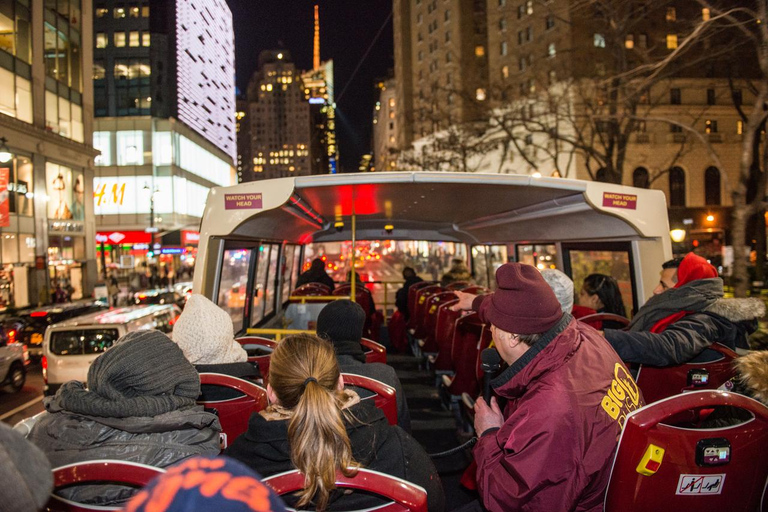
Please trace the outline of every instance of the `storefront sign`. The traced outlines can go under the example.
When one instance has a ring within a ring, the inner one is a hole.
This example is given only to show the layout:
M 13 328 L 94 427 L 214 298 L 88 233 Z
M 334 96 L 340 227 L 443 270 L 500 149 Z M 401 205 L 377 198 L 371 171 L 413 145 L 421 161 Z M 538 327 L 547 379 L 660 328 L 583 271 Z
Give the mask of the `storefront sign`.
M 98 232 L 96 235 L 96 243 L 117 244 L 129 245 L 138 244 L 147 244 L 151 243 L 151 235 L 142 231 L 118 231 L 114 232 Z
M 248 193 L 246 194 L 225 194 L 225 210 L 238 209 L 262 209 L 262 193 Z
M 8 188 L 9 186 L 10 168 L 0 168 L 0 227 L 9 227 L 10 225 L 9 191 Z
M 50 221 L 48 225 L 48 232 L 56 232 L 77 233 L 81 233 L 84 231 L 84 227 L 83 223 L 73 222 L 68 222 Z
M 182 231 L 182 245 L 197 245 L 200 240 L 200 233 L 196 231 Z
M 161 249 L 161 254 L 166 255 L 177 255 L 184 254 L 186 250 L 187 249 L 181 248 L 170 248 L 166 247 Z
M 603 195 L 603 207 L 610 207 L 636 210 L 637 206 L 637 195 L 618 193 L 605 192 Z

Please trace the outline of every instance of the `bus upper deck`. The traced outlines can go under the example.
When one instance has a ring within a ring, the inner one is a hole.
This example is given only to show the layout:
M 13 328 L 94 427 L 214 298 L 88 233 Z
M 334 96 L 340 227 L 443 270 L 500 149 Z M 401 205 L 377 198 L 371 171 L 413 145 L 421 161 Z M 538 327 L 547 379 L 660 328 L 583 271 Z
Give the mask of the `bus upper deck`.
M 633 310 L 643 303 L 657 283 L 660 264 L 671 257 L 665 197 L 662 192 L 594 182 L 515 175 L 491 175 L 448 173 L 400 173 L 331 175 L 275 179 L 210 190 L 202 223 L 194 291 L 206 295 L 232 314 L 236 330 L 262 325 L 279 312 L 294 289 L 297 277 L 311 257 L 338 251 L 328 269 L 344 276 L 338 265 L 345 259 L 342 270 L 360 269 L 366 257 L 362 254 L 366 241 L 383 241 L 384 251 L 403 250 L 403 244 L 417 244 L 415 254 L 426 259 L 436 245 L 450 245 L 449 253 L 468 259 L 477 283 L 491 286 L 494 266 L 509 260 L 523 261 L 547 253 L 546 265 L 562 269 L 577 282 L 592 270 L 612 273 L 618 278 Z M 346 253 L 338 247 L 352 243 L 356 250 Z M 401 258 L 389 262 L 399 270 Z

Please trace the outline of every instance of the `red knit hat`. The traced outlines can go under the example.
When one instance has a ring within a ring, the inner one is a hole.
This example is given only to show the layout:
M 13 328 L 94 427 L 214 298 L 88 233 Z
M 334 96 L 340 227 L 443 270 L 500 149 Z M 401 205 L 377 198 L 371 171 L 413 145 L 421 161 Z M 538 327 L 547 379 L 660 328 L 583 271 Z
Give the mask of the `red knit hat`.
M 687 254 L 680 264 L 677 271 L 678 281 L 673 288 L 679 288 L 695 280 L 713 278 L 719 277 L 716 269 L 703 258 L 691 252 Z
M 507 263 L 498 268 L 496 275 L 498 288 L 489 299 L 483 301 L 483 315 L 491 323 L 502 330 L 516 334 L 537 334 L 546 332 L 559 321 L 563 313 L 560 304 L 551 288 L 534 266 L 518 263 Z

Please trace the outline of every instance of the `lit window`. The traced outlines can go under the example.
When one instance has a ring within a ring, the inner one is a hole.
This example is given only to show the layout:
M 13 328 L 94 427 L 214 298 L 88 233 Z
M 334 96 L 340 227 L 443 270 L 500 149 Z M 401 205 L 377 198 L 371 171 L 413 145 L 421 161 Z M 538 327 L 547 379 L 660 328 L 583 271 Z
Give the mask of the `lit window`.
M 142 17 L 146 18 L 149 17 L 150 10 L 149 6 L 142 6 L 141 9 L 141 13 Z
M 137 31 L 131 31 L 129 34 L 129 46 L 132 47 L 136 47 L 140 46 L 140 33 Z
M 556 50 L 555 43 L 551 43 L 548 45 L 547 52 L 548 57 L 554 57 L 556 54 Z
M 647 48 L 647 34 L 639 34 L 638 37 L 638 46 L 641 48 Z
M 502 79 L 506 80 L 507 79 L 509 78 L 509 67 L 507 66 L 503 66 L 501 69 L 501 73 Z
M 476 91 L 476 99 L 479 101 L 484 101 L 486 98 L 486 92 L 484 88 L 478 88 Z
M 144 151 L 143 153 L 144 143 L 143 138 L 144 132 L 139 130 L 134 131 L 116 131 L 117 155 L 117 165 L 144 165 Z
M 502 56 L 506 56 L 508 52 L 508 45 L 506 41 L 502 41 L 500 47 L 500 53 Z
M 667 48 L 670 49 L 676 49 L 678 46 L 678 36 L 675 34 L 668 34 L 666 38 Z
M 105 8 L 96 8 L 95 11 L 95 15 L 97 18 L 101 18 L 108 15 L 109 13 L 109 9 Z
M 129 8 L 129 16 L 132 18 L 138 18 L 140 14 L 140 9 L 138 6 L 134 6 Z
M 112 165 L 111 140 L 112 132 L 93 132 L 93 147 L 101 152 L 101 155 L 97 156 L 94 161 L 95 165 L 100 166 L 107 166 Z
M 626 37 L 625 42 L 625 48 L 628 49 L 633 49 L 634 47 L 634 35 L 630 34 L 629 33 Z
M 147 47 L 151 46 L 150 45 L 150 33 L 148 32 L 143 32 L 142 35 L 142 46 Z
M 395 100 L 394 98 L 390 98 L 388 101 L 388 104 L 391 108 L 395 106 Z
M 677 21 L 676 20 L 676 9 L 673 7 L 668 7 L 666 13 L 666 21 L 671 22 Z
M 743 121 L 739 120 L 738 119 L 737 124 L 736 132 L 738 135 L 742 135 L 743 133 Z
M 390 143 L 395 143 L 395 137 L 394 135 L 390 135 L 389 140 Z
M 485 55 L 485 51 L 484 46 L 480 45 L 477 45 L 475 48 L 475 55 L 478 57 L 482 57 Z
M 705 21 L 709 21 L 711 16 L 710 9 L 708 8 L 703 8 L 702 11 L 702 20 Z
M 709 119 L 705 121 L 705 133 L 709 134 L 718 132 L 717 121 L 715 120 L 709 120 Z
M 125 47 L 126 43 L 126 36 L 125 32 L 115 32 L 114 35 L 114 45 L 117 47 Z
M 604 35 L 599 33 L 595 33 L 593 37 L 593 43 L 595 47 L 601 48 L 605 48 L 606 44 L 605 37 Z
M 102 32 L 100 32 L 96 34 L 96 48 L 105 48 L 107 47 L 108 39 L 106 34 Z
M 121 7 L 118 7 L 114 9 L 114 18 L 118 19 L 126 17 L 126 13 L 125 9 Z
M 531 0 L 527 0 L 526 5 L 526 11 L 528 15 L 534 14 L 533 13 L 533 1 Z

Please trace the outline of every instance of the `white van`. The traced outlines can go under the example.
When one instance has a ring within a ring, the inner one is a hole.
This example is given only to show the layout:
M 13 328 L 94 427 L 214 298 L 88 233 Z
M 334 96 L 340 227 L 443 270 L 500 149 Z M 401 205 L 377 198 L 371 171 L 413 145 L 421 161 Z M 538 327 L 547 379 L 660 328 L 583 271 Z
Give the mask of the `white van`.
M 86 382 L 89 368 L 93 361 L 102 353 L 110 348 L 116 340 L 131 331 L 156 329 L 170 335 L 174 324 L 181 311 L 178 306 L 171 304 L 162 305 L 134 306 L 121 308 L 74 318 L 51 326 L 46 330 L 43 347 L 42 371 L 45 383 L 44 395 L 52 395 L 64 383 L 73 380 Z

